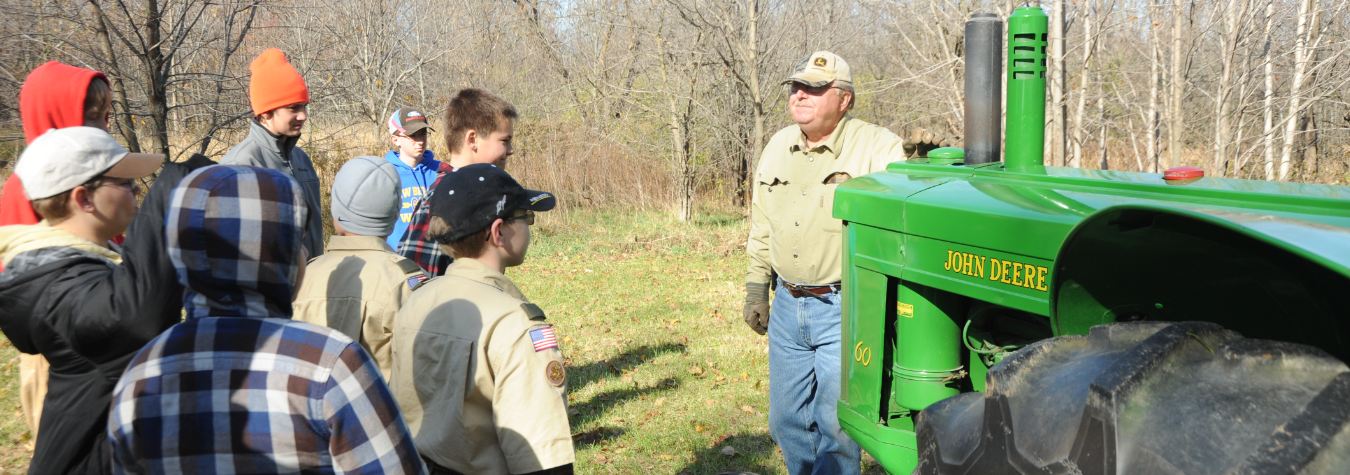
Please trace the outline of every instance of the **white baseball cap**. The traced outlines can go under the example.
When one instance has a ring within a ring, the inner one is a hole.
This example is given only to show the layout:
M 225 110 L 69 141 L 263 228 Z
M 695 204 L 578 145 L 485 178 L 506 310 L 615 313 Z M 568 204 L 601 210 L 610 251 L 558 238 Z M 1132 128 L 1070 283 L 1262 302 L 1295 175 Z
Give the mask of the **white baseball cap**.
M 29 144 L 22 153 L 15 167 L 15 173 L 19 176 L 29 200 L 47 198 L 75 188 L 100 175 L 117 178 L 141 178 L 151 174 L 161 167 L 164 160 L 164 155 L 141 153 L 131 153 L 119 144 L 104 130 L 92 127 L 79 126 L 48 130 Z

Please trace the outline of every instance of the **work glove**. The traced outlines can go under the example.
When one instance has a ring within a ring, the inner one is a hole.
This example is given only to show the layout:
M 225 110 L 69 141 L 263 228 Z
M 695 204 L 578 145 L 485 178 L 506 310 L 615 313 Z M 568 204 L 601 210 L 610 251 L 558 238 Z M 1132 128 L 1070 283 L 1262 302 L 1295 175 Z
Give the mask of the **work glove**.
M 746 282 L 746 297 L 744 309 L 744 319 L 746 324 L 758 334 L 765 335 L 769 324 L 769 288 L 768 283 L 754 283 Z
M 949 138 L 932 132 L 922 128 L 915 128 L 908 134 L 904 140 L 903 148 L 907 157 L 924 157 L 933 149 L 950 145 L 954 142 Z

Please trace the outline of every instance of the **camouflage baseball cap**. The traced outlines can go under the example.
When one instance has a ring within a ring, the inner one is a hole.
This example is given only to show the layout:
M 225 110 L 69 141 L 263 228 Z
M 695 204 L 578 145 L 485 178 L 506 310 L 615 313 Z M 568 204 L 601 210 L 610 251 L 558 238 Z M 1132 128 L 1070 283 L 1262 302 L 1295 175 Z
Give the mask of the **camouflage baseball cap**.
M 850 68 L 846 61 L 838 55 L 828 51 L 817 51 L 798 64 L 788 79 L 784 80 L 783 84 L 794 82 L 813 87 L 822 87 L 834 82 L 836 86 L 851 91 L 853 87 Z

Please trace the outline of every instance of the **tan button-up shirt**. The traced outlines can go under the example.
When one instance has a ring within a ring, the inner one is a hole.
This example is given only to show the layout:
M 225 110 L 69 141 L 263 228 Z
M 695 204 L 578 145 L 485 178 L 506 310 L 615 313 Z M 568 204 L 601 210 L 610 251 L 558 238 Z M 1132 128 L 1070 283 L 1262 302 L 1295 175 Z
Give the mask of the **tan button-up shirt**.
M 358 341 L 373 358 L 385 379 L 389 380 L 392 363 L 390 343 L 395 315 L 416 288 L 428 279 L 417 264 L 391 251 L 382 238 L 371 236 L 347 236 L 335 235 L 330 237 L 325 254 L 311 261 L 307 266 L 302 284 L 293 305 L 294 311 L 293 319 L 335 329 Z
M 792 125 L 777 132 L 766 145 L 755 173 L 751 214 L 751 228 L 747 244 L 750 261 L 746 279 L 750 283 L 767 283 L 773 269 L 787 282 L 805 285 L 821 285 L 839 282 L 841 278 L 841 222 L 831 216 L 836 185 L 848 179 L 884 169 L 886 164 L 903 158 L 902 140 L 887 129 L 846 116 L 824 142 L 809 149 L 798 126 Z
M 526 300 L 517 287 L 504 275 L 471 258 L 456 259 L 444 275 L 429 282 L 407 302 L 395 321 L 392 389 L 422 455 L 438 465 L 465 474 L 525 473 L 565 465 L 575 461 L 565 398 L 566 381 L 560 339 L 539 308 Z

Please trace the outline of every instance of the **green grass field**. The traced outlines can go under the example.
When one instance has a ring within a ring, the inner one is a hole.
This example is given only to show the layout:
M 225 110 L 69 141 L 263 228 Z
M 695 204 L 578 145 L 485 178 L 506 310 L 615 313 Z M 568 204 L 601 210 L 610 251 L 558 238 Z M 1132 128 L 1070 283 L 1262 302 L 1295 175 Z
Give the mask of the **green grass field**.
M 704 214 L 692 223 L 680 223 L 664 214 L 649 212 L 579 211 L 541 214 L 526 264 L 507 272 L 556 325 L 567 357 L 571 420 L 580 473 L 783 473 L 783 463 L 767 432 L 767 340 L 749 330 L 741 320 L 746 223 L 739 213 Z M 28 434 L 19 417 L 16 353 L 6 340 L 0 352 L 8 382 L 0 385 L 0 404 L 9 416 L 0 421 L 0 473 L 16 473 L 26 466 Z

